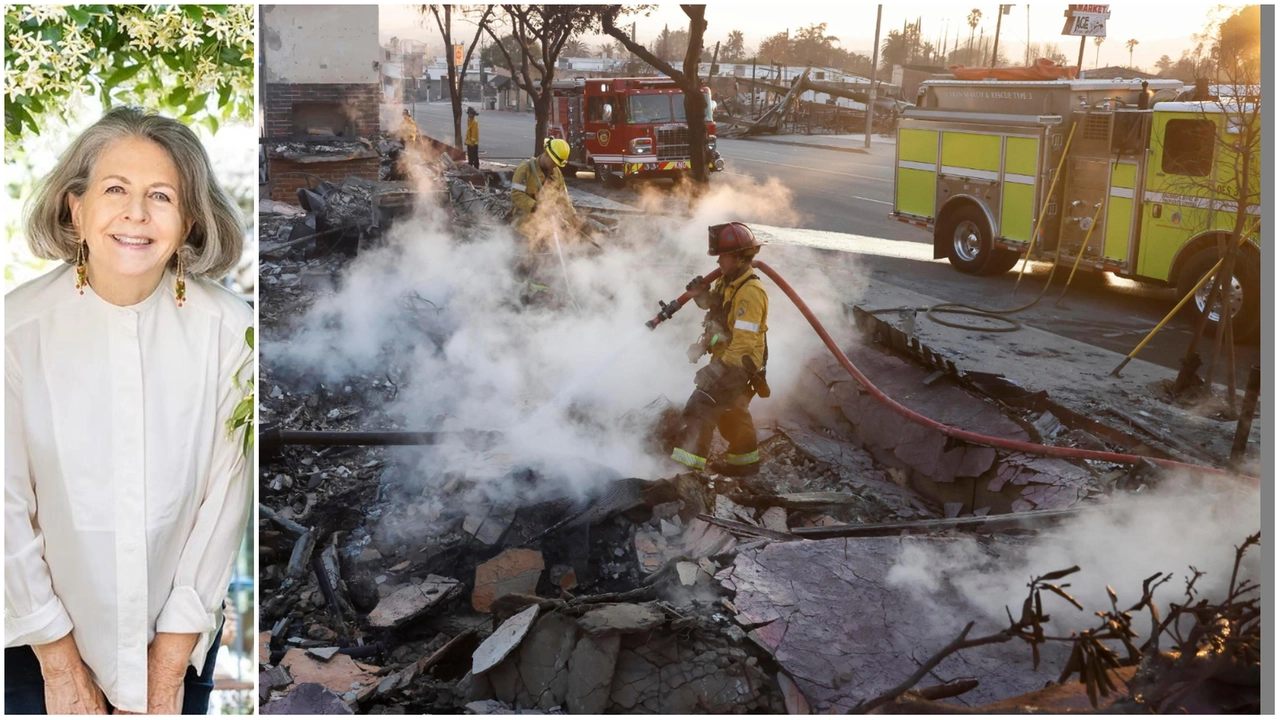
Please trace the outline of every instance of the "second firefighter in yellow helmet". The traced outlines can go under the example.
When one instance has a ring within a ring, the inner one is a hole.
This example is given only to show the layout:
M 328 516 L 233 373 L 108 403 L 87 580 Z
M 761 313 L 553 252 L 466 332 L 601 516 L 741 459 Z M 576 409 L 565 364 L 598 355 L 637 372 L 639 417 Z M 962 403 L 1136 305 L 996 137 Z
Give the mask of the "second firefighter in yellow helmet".
M 558 225 L 561 233 L 577 228 L 578 218 L 568 194 L 561 170 L 568 162 L 570 151 L 569 143 L 559 138 L 548 138 L 544 141 L 542 153 L 521 163 L 513 173 L 510 196 L 514 207 L 514 227 L 535 249 L 545 246 L 548 241 L 546 234 Z

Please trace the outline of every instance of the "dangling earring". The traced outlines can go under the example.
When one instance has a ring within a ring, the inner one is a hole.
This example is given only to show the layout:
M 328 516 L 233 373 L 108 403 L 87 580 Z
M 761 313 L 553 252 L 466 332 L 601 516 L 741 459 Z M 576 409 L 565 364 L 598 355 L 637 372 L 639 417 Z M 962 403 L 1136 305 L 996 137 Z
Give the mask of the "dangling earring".
M 177 306 L 181 307 L 185 304 L 186 288 L 185 270 L 183 263 L 183 255 L 179 250 L 177 261 L 177 275 L 175 285 L 175 297 Z
M 76 278 L 75 286 L 80 295 L 84 295 L 84 287 L 88 285 L 87 274 L 87 241 L 82 240 L 78 245 L 77 249 L 75 266 Z

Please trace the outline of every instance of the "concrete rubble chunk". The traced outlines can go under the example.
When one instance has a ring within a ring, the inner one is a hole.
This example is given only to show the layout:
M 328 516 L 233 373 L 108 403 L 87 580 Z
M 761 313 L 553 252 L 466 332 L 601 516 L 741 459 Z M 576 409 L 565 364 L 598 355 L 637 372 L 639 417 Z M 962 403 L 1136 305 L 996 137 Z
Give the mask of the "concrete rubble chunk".
M 878 537 L 778 543 L 737 554 L 726 579 L 735 591 L 733 605 L 748 625 L 765 624 L 751 631 L 751 636 L 768 649 L 816 713 L 841 712 L 900 683 L 918 668 L 918 662 L 949 643 L 969 619 L 981 620 L 987 613 L 952 583 L 935 578 L 936 590 L 928 592 L 910 578 L 920 576 L 920 557 L 943 557 L 964 547 L 967 538 Z M 936 670 L 940 677 L 976 677 L 981 685 L 964 696 L 967 704 L 986 703 L 1042 687 L 1047 681 L 1055 681 L 1069 648 L 1042 645 L 1040 669 L 1032 672 L 1025 647 L 1010 643 L 968 649 L 943 661 Z M 986 621 L 973 632 L 990 632 L 995 621 Z M 904 572 L 890 574 L 901 565 Z
M 464 708 L 474 714 L 499 714 L 503 715 L 512 714 L 517 714 L 515 710 L 505 703 L 497 700 L 481 700 L 467 703 Z
M 403 586 L 382 599 L 368 616 L 369 624 L 374 627 L 387 628 L 397 627 L 417 617 L 447 597 L 462 585 L 456 580 L 429 574 L 422 583 Z
M 530 605 L 528 608 L 510 618 L 495 630 L 493 634 L 484 640 L 473 654 L 472 675 L 480 675 L 490 670 L 501 662 L 517 647 L 527 634 L 538 615 L 539 609 L 537 605 Z
M 784 672 L 779 672 L 776 677 L 783 696 L 784 704 L 789 715 L 809 715 L 811 711 L 808 701 L 793 680 Z
M 306 715 L 350 715 L 354 713 L 347 703 L 331 690 L 317 683 L 303 683 L 281 698 L 261 706 L 259 714 Z
M 570 712 L 576 714 L 601 714 L 607 708 L 621 641 L 620 634 L 600 637 L 583 637 L 577 643 L 569 660 L 569 672 L 566 703 Z
M 339 649 L 338 647 L 326 647 L 322 648 L 307 648 L 307 654 L 316 659 L 326 662 L 332 659 Z
M 494 601 L 503 596 L 512 594 L 531 595 L 535 593 L 539 578 L 545 566 L 541 553 L 531 549 L 515 548 L 506 551 L 476 567 L 475 584 L 472 596 L 472 606 L 478 612 L 489 612 Z
M 545 712 L 562 705 L 572 681 L 571 659 L 578 636 L 575 620 L 558 613 L 541 616 L 519 648 L 516 658 L 516 668 L 529 693 L 533 704 Z
M 583 614 L 577 623 L 583 632 L 591 636 L 640 632 L 652 629 L 665 622 L 665 615 L 654 604 L 626 604 L 618 603 L 595 608 Z
M 683 561 L 676 564 L 676 570 L 681 584 L 685 586 L 692 586 L 696 584 L 700 570 L 698 564 L 685 561 Z
M 363 665 L 346 655 L 336 655 L 330 662 L 321 662 L 311 658 L 302 648 L 293 648 L 287 652 L 280 664 L 286 669 L 296 684 L 317 683 L 339 694 L 375 684 L 378 680 L 377 674 L 379 667 Z
M 772 530 L 778 532 L 789 532 L 786 510 L 780 507 L 770 507 L 761 515 L 761 522 L 766 529 Z
M 515 513 L 491 513 L 486 515 L 469 515 L 464 518 L 463 530 L 474 537 L 478 541 L 487 546 L 491 546 L 499 542 L 515 519 Z
M 258 664 L 265 665 L 270 663 L 270 642 L 272 638 L 272 634 L 269 630 L 258 633 Z

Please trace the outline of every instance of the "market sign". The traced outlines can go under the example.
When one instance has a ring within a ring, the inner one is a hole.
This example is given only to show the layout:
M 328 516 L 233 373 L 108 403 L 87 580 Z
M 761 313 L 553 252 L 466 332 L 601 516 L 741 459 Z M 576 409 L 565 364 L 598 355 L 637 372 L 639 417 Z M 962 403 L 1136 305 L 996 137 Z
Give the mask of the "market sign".
M 1066 19 L 1062 33 L 1064 35 L 1088 37 L 1106 37 L 1106 22 L 1110 14 L 1109 5 L 1070 4 L 1068 10 L 1064 12 Z

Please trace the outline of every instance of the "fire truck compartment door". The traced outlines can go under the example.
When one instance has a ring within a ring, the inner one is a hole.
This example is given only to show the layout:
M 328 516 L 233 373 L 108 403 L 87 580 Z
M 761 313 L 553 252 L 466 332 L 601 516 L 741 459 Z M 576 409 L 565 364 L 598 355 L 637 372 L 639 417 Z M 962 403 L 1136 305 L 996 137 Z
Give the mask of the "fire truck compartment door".
M 1001 238 L 1022 242 L 1028 242 L 1034 229 L 1036 206 L 1035 188 L 1039 162 L 1040 144 L 1039 138 L 1010 136 L 1005 138 L 1000 231 Z
M 897 146 L 895 212 L 930 219 L 935 218 L 940 133 L 934 130 L 900 128 Z
M 1217 145 L 1214 141 L 1216 126 L 1213 117 L 1197 113 L 1155 112 L 1151 126 L 1150 151 L 1145 183 L 1141 200 L 1143 217 L 1137 271 L 1142 276 L 1163 280 L 1174 280 L 1168 276 L 1177 253 L 1190 238 L 1210 228 L 1215 219 L 1212 210 L 1214 196 L 1213 177 Z M 1160 215 L 1156 218 L 1153 207 L 1161 205 Z

